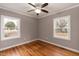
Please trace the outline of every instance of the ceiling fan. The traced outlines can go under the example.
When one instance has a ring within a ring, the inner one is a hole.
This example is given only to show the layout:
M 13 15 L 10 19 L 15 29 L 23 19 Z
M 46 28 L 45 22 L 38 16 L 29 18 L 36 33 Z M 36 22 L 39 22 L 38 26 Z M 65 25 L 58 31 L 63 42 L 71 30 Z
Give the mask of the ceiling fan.
M 49 12 L 43 8 L 45 7 L 49 4 L 47 3 L 45 3 L 40 6 L 42 7 L 36 7 L 38 6 L 31 4 L 33 3 L 27 3 L 33 7 L 35 8 L 26 12 L 28 12 L 35 11 L 37 16 L 42 12 L 47 13 Z

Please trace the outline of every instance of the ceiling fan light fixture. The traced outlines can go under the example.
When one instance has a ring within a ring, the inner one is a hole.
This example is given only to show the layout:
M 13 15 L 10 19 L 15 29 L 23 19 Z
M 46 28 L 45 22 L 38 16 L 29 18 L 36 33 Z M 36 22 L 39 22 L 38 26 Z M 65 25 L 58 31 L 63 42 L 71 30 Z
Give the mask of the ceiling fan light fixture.
M 37 13 L 41 13 L 41 10 L 40 9 L 36 9 L 35 12 Z

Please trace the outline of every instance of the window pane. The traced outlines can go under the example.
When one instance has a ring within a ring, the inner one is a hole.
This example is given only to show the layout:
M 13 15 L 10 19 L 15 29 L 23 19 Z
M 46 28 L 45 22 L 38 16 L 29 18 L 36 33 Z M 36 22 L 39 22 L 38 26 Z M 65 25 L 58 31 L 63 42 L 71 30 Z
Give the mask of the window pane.
M 70 15 L 66 16 L 60 17 L 54 19 L 54 37 L 60 38 L 63 39 L 70 40 Z
M 2 40 L 8 39 L 15 38 L 19 37 L 20 33 L 19 34 L 20 30 L 20 20 L 17 18 L 4 16 L 3 19 L 3 20 L 2 24 L 3 22 L 2 27 L 2 31 L 3 35 L 2 36 Z

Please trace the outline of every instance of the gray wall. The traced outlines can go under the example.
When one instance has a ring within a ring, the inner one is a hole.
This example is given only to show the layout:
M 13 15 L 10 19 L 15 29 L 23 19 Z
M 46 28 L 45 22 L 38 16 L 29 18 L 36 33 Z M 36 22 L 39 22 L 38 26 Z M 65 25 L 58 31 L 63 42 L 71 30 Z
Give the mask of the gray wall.
M 79 30 L 79 25 L 78 27 L 79 21 L 79 7 L 75 8 L 74 8 L 70 10 L 64 11 L 63 12 L 48 16 L 44 18 L 40 19 L 36 19 L 22 15 L 12 12 L 6 10 L 0 9 L 0 15 L 5 15 L 14 17 L 18 17 L 21 18 L 21 38 L 14 39 L 2 41 L 1 40 L 0 38 L 0 48 L 4 48 L 14 45 L 25 42 L 32 40 L 36 38 L 40 38 L 44 40 L 46 40 L 50 42 L 62 45 L 66 47 L 68 47 L 79 50 L 79 35 L 78 37 L 79 33 L 78 34 Z M 55 38 L 53 36 L 53 18 L 61 16 L 66 16 L 67 15 L 71 15 L 71 40 L 67 40 Z M 0 21 L 1 23 L 1 19 Z
M 39 38 L 43 39 L 41 40 L 46 40 L 53 43 L 62 45 L 63 46 L 71 48 L 78 50 L 79 50 L 79 7 L 78 7 L 65 11 L 52 15 L 45 17 L 39 20 Z M 67 16 L 65 15 L 71 15 L 71 40 L 67 40 L 56 38 L 53 37 L 53 18 L 61 16 L 59 17 L 63 16 Z
M 1 41 L 1 39 L 0 39 L 0 48 L 6 48 L 6 47 L 12 46 L 12 45 L 20 44 L 20 43 L 26 42 L 35 39 L 37 37 L 37 19 L 34 19 L 34 18 L 29 17 L 22 15 L 16 13 L 1 9 L 0 9 L 0 15 L 12 16 L 12 17 L 18 17 L 21 18 L 21 38 L 17 38 L 17 39 L 4 40 L 4 41 Z M 1 22 L 1 19 L 0 22 Z M 0 29 L 1 29 L 1 26 Z M 1 34 L 0 35 L 1 36 Z M 1 24 L 1 23 L 0 23 Z M 0 32 L 1 33 L 1 32 Z M 0 38 L 1 38 L 1 37 Z

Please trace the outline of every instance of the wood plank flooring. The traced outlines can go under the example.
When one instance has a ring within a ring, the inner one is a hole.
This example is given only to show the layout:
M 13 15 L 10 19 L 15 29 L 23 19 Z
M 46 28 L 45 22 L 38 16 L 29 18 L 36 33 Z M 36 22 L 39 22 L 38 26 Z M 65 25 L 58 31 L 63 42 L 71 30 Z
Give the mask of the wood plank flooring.
M 62 48 L 58 47 L 54 45 L 52 45 L 48 43 L 37 40 L 37 41 L 32 42 L 27 44 L 22 45 L 12 48 L 5 50 L 0 52 L 0 56 L 79 56 L 79 53 L 76 53 Z

